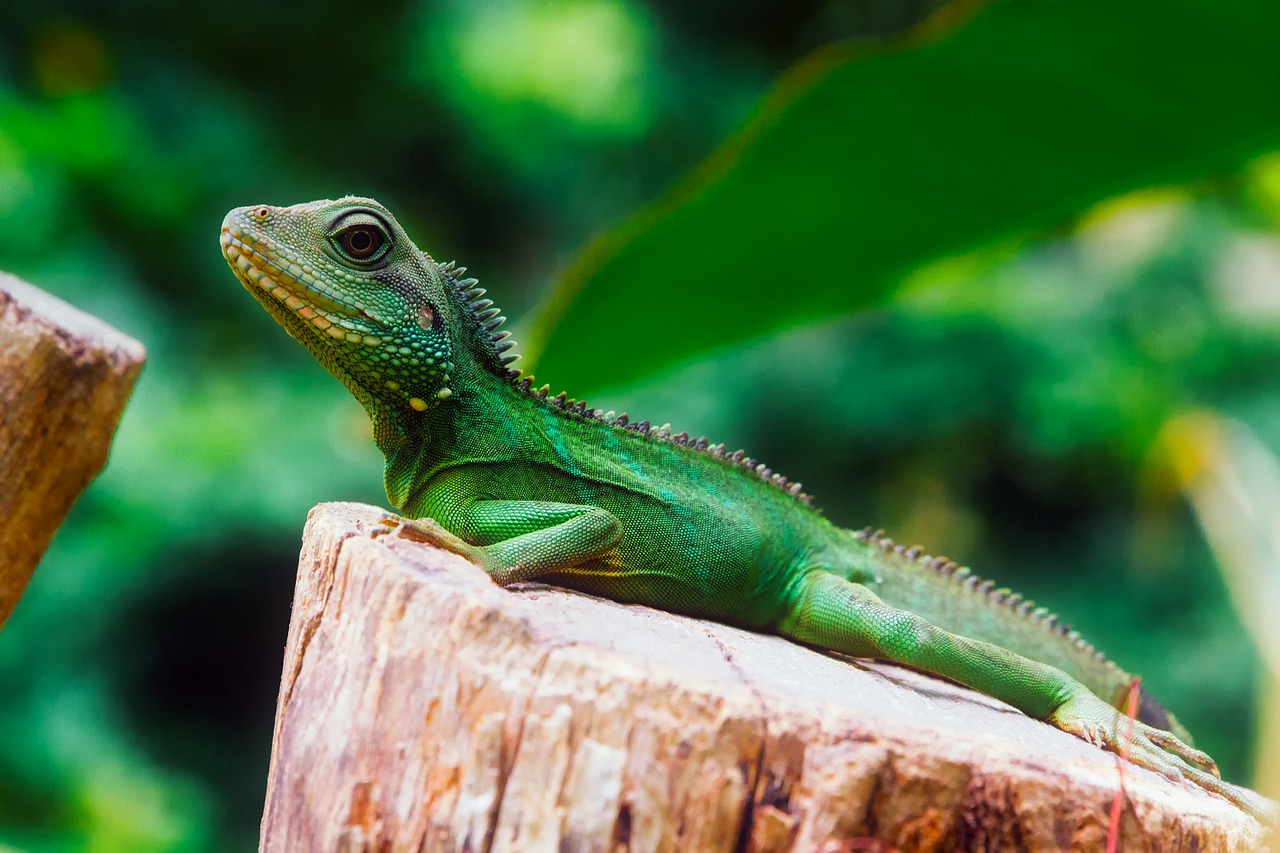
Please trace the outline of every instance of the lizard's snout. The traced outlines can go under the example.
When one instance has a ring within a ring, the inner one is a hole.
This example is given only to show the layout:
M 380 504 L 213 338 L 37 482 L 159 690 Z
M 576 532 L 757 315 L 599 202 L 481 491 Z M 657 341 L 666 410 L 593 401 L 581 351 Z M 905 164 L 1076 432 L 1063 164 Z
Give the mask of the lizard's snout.
M 266 223 L 277 209 L 267 205 L 252 205 L 232 209 L 224 218 L 222 226 L 223 231 L 234 231 L 237 227 L 249 224 L 260 226 Z

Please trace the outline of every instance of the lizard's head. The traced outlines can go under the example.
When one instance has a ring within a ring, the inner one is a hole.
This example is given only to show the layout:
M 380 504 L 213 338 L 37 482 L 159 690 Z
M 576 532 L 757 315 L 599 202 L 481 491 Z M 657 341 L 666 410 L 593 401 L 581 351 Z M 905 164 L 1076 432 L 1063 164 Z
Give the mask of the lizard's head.
M 301 342 L 332 373 L 342 380 L 378 421 L 388 415 L 398 421 L 437 406 L 452 396 L 450 373 L 454 370 L 455 344 L 448 325 L 458 309 L 455 284 L 430 257 L 416 248 L 390 213 L 375 201 L 357 197 L 285 207 L 258 205 L 231 210 L 223 221 L 221 236 L 222 253 L 244 286 L 293 337 Z

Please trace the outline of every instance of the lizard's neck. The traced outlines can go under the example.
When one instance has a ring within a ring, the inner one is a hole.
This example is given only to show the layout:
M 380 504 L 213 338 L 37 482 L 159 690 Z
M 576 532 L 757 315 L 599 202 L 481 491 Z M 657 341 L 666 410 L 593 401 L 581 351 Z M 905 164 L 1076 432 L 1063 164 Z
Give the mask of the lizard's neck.
M 519 448 L 528 443 L 528 436 L 523 435 L 529 421 L 516 410 L 534 404 L 530 397 L 516 388 L 510 376 L 500 376 L 487 369 L 473 369 L 460 360 L 452 383 L 453 393 L 448 399 L 418 415 L 408 427 L 380 431 L 377 417 L 374 428 L 375 437 L 385 457 L 384 482 L 389 500 L 397 510 L 413 512 L 424 485 L 436 472 L 457 464 L 485 460 L 501 454 L 504 447 Z
M 449 341 L 445 382 L 424 410 L 406 408 L 400 400 L 391 406 L 368 405 L 375 438 L 386 459 L 384 476 L 387 493 L 393 505 L 402 510 L 415 501 L 414 495 L 435 471 L 452 463 L 482 459 L 491 448 L 485 446 L 504 424 L 515 430 L 521 422 L 514 410 L 529 402 L 528 387 L 517 388 L 520 372 L 508 366 L 516 357 L 508 352 L 514 345 L 507 332 L 499 330 L 504 319 L 473 278 L 462 278 L 464 270 L 451 262 L 438 267 L 449 298 L 441 307 Z M 511 442 L 521 441 L 521 436 L 508 436 Z
M 553 463 L 562 450 L 548 451 L 547 435 L 560 432 L 565 421 L 590 423 L 593 430 L 621 430 L 640 435 L 636 440 L 676 445 L 715 457 L 758 477 L 810 505 L 812 499 L 796 484 L 741 451 L 727 452 L 724 444 L 710 444 L 706 438 L 693 439 L 686 433 L 673 434 L 668 424 L 652 431 L 648 420 L 632 423 L 627 416 L 595 409 L 561 394 L 549 397 L 549 385 L 533 389 L 532 379 L 507 366 L 516 358 L 507 351 L 515 345 L 506 332 L 496 331 L 504 319 L 472 279 L 460 279 L 463 270 L 450 263 L 438 266 L 451 298 L 448 324 L 451 351 L 448 355 L 447 395 L 424 411 L 370 407 L 375 436 L 386 458 L 385 486 L 393 507 L 413 517 L 427 512 L 421 501 L 427 483 L 440 471 L 453 465 L 481 462 L 508 462 L 548 452 Z

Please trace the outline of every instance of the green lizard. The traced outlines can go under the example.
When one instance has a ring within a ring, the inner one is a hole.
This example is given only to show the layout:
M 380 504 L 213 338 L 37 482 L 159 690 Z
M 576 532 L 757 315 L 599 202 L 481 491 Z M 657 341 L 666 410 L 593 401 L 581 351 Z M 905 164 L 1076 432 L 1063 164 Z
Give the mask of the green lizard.
M 819 514 L 799 487 L 739 451 L 592 408 L 538 388 L 511 366 L 513 341 L 499 327 L 504 319 L 463 267 L 437 263 L 413 244 L 391 214 L 372 199 L 346 198 L 287 207 L 251 206 L 229 212 L 221 229 L 222 252 L 245 288 L 361 402 L 371 418 L 375 440 L 386 458 L 385 488 L 393 506 L 409 520 L 393 517 L 400 530 L 471 559 L 502 585 L 537 579 L 616 599 L 774 633 L 819 648 L 895 662 L 962 683 L 1107 749 L 1126 750 L 1133 763 L 1214 791 L 1260 817 L 1266 807 L 1220 779 L 1211 757 L 1191 747 L 1185 730 L 1141 688 L 1137 723 L 1118 714 L 1133 680 L 1048 612 L 954 564 L 896 544 L 878 532 L 841 530 Z

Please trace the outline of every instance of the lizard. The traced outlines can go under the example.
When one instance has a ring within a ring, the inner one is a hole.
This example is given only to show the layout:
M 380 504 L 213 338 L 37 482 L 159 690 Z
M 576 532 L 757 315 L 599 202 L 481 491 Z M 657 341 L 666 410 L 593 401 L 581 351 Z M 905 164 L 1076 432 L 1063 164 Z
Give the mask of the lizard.
M 284 207 L 256 205 L 231 210 L 221 226 L 221 251 L 244 288 L 364 405 L 385 464 L 383 485 L 396 512 L 383 521 L 402 535 L 455 552 L 480 566 L 500 585 L 537 580 L 615 599 L 770 633 L 823 650 L 892 662 L 960 683 L 1174 780 L 1184 779 L 1226 798 L 1261 820 L 1270 810 L 1246 791 L 1223 781 L 1212 758 L 1192 746 L 1188 731 L 1137 682 L 1054 615 L 946 558 L 895 543 L 880 531 L 840 529 L 819 512 L 802 488 L 739 450 L 572 401 L 511 366 L 516 357 L 502 314 L 464 267 L 438 262 L 415 245 L 391 213 L 373 199 L 348 197 Z M 1136 721 L 1117 710 L 1136 687 Z

